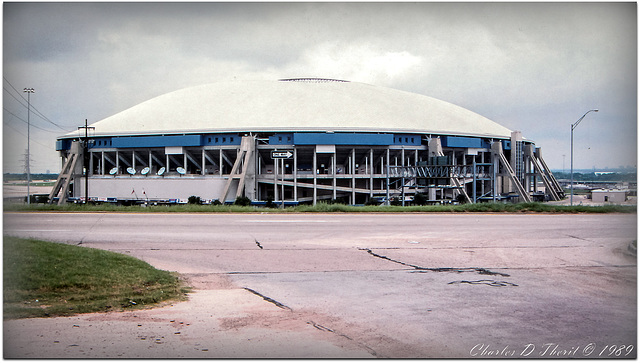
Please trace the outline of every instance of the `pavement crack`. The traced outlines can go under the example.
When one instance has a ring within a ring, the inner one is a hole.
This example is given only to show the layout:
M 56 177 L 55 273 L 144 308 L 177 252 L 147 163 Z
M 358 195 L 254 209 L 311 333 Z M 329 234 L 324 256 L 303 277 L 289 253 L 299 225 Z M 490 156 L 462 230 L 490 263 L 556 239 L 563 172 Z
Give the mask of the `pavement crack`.
M 282 309 L 286 309 L 292 311 L 293 311 L 291 308 L 275 300 L 256 291 L 252 289 L 245 287 L 242 288 L 262 298 L 266 301 L 271 303 Z
M 261 244 L 254 235 L 249 233 L 249 234 L 254 240 L 256 245 L 261 249 L 263 249 L 263 246 Z
M 344 334 L 338 332 L 332 329 L 322 325 L 316 323 L 312 321 L 308 321 L 307 324 L 311 325 L 315 328 L 322 331 L 327 332 L 329 332 L 339 336 L 347 339 L 355 343 L 363 348 L 367 350 L 367 352 L 375 357 L 376 357 L 380 358 L 376 352 L 370 347 L 360 342 L 356 341 L 352 338 Z
M 567 234 L 567 236 L 572 238 L 584 241 L 591 242 L 590 240 L 576 236 Z
M 387 260 L 396 263 L 406 266 L 412 267 L 416 269 L 425 269 L 418 266 L 395 260 L 383 255 L 378 254 L 367 248 L 357 248 L 360 250 L 366 251 L 366 252 L 375 257 Z
M 483 284 L 494 287 L 514 286 L 518 286 L 519 285 L 509 282 L 505 281 L 487 280 L 481 280 L 471 281 L 464 280 L 460 281 L 454 281 L 447 284 L 460 284 L 464 283 L 469 284 Z
M 509 274 L 491 271 L 487 269 L 483 268 L 454 268 L 450 267 L 436 268 L 429 268 L 415 265 L 392 259 L 386 256 L 378 254 L 367 248 L 357 248 L 364 251 L 375 257 L 390 261 L 402 265 L 411 267 L 419 271 L 414 272 L 455 272 L 459 273 L 466 272 L 475 272 L 482 275 L 496 275 L 500 276 L 509 277 Z
M 310 324 L 315 328 L 322 331 L 326 331 L 330 332 L 335 333 L 335 331 L 329 328 L 322 325 L 316 323 L 312 321 L 310 321 L 306 323 L 309 324 Z
M 98 223 L 102 220 L 104 216 L 102 214 L 89 228 L 87 232 L 83 236 L 77 244 L 78 245 L 82 245 L 86 237 L 87 237 L 92 234 L 91 233 L 91 232 Z

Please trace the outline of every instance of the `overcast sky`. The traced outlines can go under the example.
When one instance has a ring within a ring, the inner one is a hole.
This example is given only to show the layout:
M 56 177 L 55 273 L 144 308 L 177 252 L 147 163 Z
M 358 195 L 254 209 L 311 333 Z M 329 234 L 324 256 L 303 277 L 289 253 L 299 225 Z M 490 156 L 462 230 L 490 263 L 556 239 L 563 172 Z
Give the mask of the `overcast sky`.
M 5 172 L 23 172 L 27 137 L 27 118 L 25 86 L 36 89 L 30 102 L 45 118 L 31 114 L 31 136 L 32 172 L 59 172 L 61 162 L 55 149 L 55 138 L 82 125 L 87 118 L 90 124 L 149 99 L 177 89 L 219 81 L 315 77 L 343 79 L 419 93 L 462 106 L 514 130 L 521 130 L 524 137 L 536 141 L 551 169 L 570 169 L 570 126 L 590 109 L 599 108 L 599 113 L 590 113 L 575 131 L 574 168 L 637 167 L 637 13 L 636 3 L 287 3 L 272 4 L 266 3 L 3 3 L 3 159 Z

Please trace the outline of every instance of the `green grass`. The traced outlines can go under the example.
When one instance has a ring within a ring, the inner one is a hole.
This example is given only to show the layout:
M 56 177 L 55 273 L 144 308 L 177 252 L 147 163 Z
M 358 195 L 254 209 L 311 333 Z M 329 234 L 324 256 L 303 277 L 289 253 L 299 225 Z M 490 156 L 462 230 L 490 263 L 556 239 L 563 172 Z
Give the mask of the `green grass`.
M 543 203 L 487 203 L 452 205 L 413 206 L 351 206 L 340 204 L 331 204 L 320 202 L 316 206 L 302 205 L 283 209 L 275 208 L 261 208 L 249 206 L 225 205 L 216 206 L 210 205 L 191 205 L 153 206 L 146 207 L 138 206 L 118 206 L 106 204 L 100 205 L 92 205 L 70 204 L 60 206 L 44 204 L 11 204 L 7 203 L 3 206 L 5 211 L 51 211 L 74 212 L 157 212 L 171 212 L 194 213 L 206 212 L 211 213 L 403 213 L 407 212 L 422 213 L 468 213 L 472 212 L 495 213 L 630 213 L 636 213 L 636 206 L 623 205 L 589 206 L 580 205 L 572 206 L 562 206 Z
M 3 275 L 4 319 L 35 317 L 64 316 L 84 313 L 146 307 L 163 301 L 183 299 L 188 291 L 174 273 L 155 269 L 145 262 L 126 255 L 95 249 L 29 239 L 23 239 L 5 236 L 3 244 Z

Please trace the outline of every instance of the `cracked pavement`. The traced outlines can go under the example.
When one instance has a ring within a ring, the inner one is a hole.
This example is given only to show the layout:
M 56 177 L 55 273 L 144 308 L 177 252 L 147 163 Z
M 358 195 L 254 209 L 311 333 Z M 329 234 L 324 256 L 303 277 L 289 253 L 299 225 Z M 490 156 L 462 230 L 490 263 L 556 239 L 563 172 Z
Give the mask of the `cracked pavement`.
M 527 357 L 556 358 L 571 354 L 584 354 L 590 343 L 596 347 L 593 357 L 608 345 L 636 345 L 637 259 L 626 251 L 629 243 L 637 238 L 636 215 L 606 214 L 547 215 L 543 214 L 135 214 L 88 213 L 4 213 L 4 234 L 37 238 L 115 251 L 138 257 L 161 269 L 177 271 L 195 288 L 188 301 L 149 310 L 81 315 L 67 318 L 33 319 L 4 322 L 4 358 L 210 357 L 233 358 L 494 358 L 513 351 L 516 358 L 526 349 Z M 544 344 L 556 344 L 560 348 L 543 350 Z M 636 357 L 635 348 L 627 358 Z

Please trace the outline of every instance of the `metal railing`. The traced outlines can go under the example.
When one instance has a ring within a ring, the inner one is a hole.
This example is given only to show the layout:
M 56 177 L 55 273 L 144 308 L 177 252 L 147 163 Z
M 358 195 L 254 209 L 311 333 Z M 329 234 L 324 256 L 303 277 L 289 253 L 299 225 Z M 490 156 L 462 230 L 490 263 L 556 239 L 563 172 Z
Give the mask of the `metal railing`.
M 488 179 L 492 177 L 492 163 L 481 163 L 483 164 L 455 165 L 435 165 L 413 166 L 389 166 L 389 177 L 396 178 L 472 178 L 481 179 L 485 178 Z

